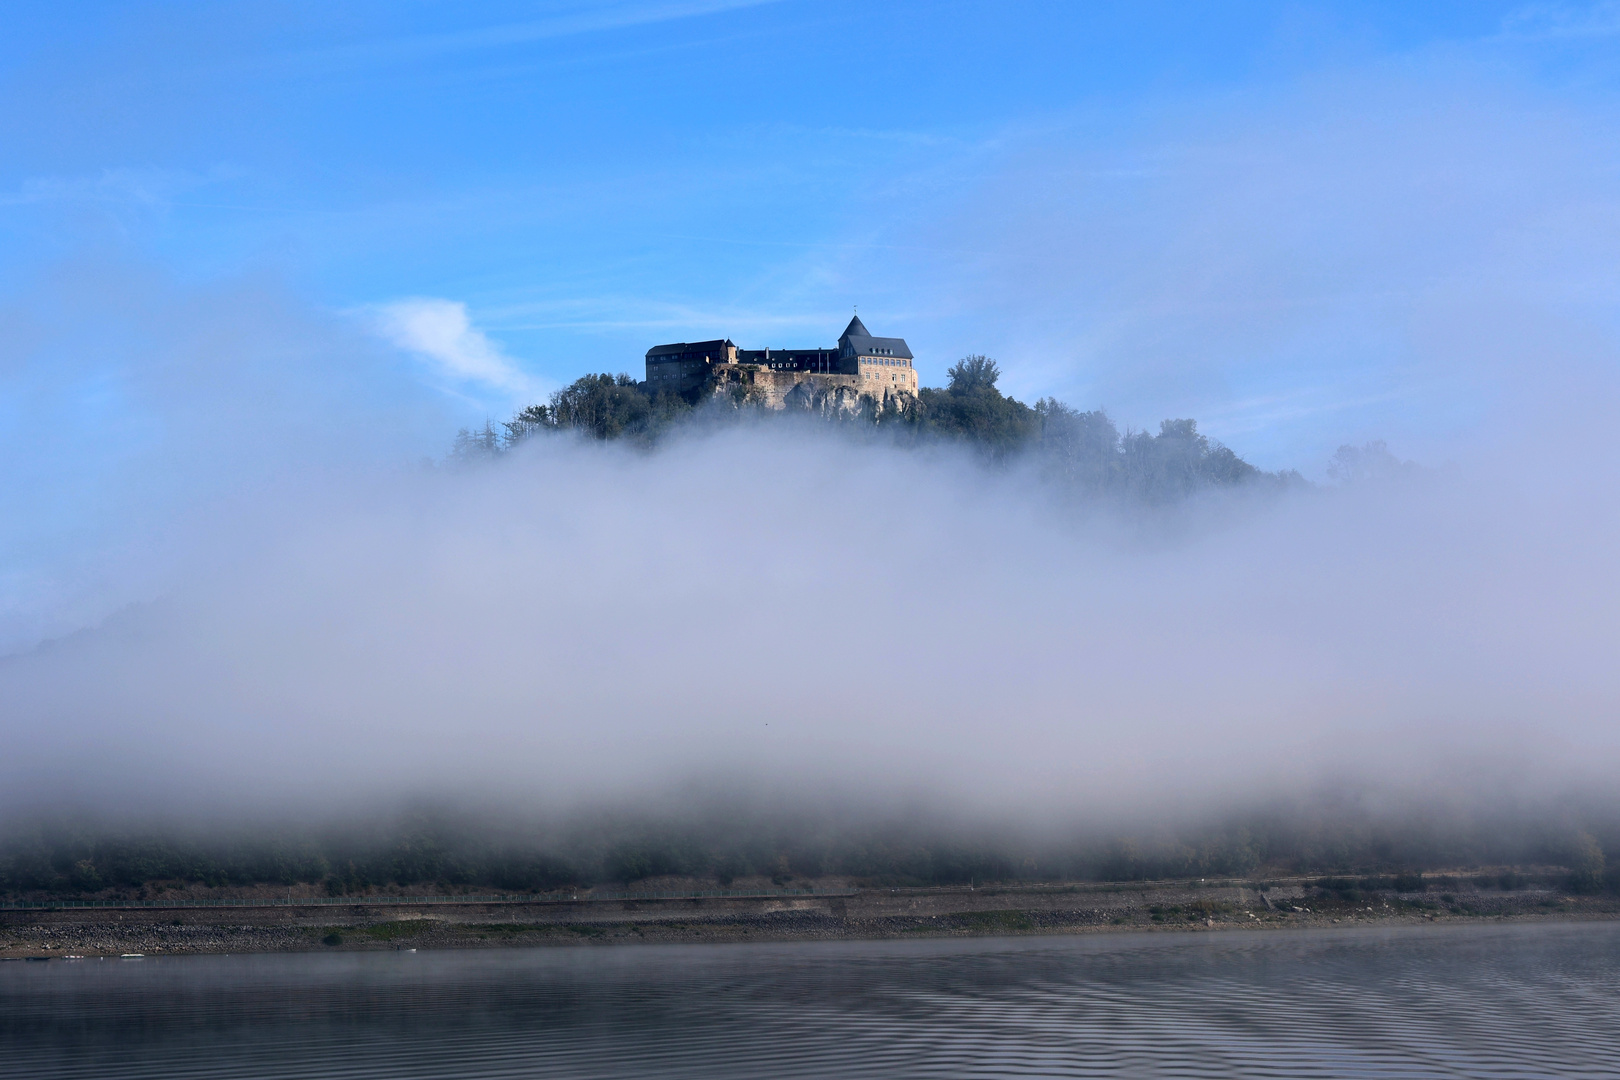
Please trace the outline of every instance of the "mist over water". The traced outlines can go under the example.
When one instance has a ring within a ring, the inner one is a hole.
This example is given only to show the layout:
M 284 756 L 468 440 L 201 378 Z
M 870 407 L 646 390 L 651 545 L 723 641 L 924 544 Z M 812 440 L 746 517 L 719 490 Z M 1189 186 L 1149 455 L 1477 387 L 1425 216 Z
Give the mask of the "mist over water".
M 1258 466 L 1302 471 L 1316 487 L 1211 491 L 1172 506 L 1078 497 L 1023 460 L 993 465 L 951 444 L 921 447 L 791 422 L 696 425 L 652 451 L 549 437 L 472 468 L 438 462 L 457 426 L 510 415 L 545 381 L 455 300 L 390 296 L 314 303 L 273 273 L 164 270 L 110 241 L 29 271 L 0 305 L 0 416 L 11 483 L 0 491 L 0 808 L 7 826 L 54 815 L 212 826 L 374 819 L 418 800 L 537 830 L 585 813 L 671 820 L 898 821 L 1000 834 L 1122 830 L 1264 812 L 1294 819 L 1598 833 L 1619 844 L 1620 448 L 1609 432 L 1620 401 L 1612 280 L 1617 244 L 1612 110 L 1598 93 L 1536 89 L 1500 66 L 1497 40 L 1199 100 L 1143 102 L 1105 117 L 1055 116 L 867 209 L 894 243 L 829 287 L 821 254 L 735 320 L 760 345 L 855 291 L 885 302 L 928 371 L 969 352 L 998 357 L 1009 393 L 1110 409 L 1122 428 L 1192 416 Z M 1333 446 L 1383 438 L 1422 469 L 1340 485 L 1324 475 Z M 577 325 L 554 352 L 633 369 L 635 352 L 582 349 Z M 615 310 L 614 334 L 698 337 Z M 695 302 L 683 327 L 722 319 Z
M 563 1076 L 684 1077 L 1185 1076 L 1280 1073 L 1304 1078 L 1605 1075 L 1620 1010 L 1610 989 L 1620 941 L 1610 926 L 1487 926 L 1290 934 L 1134 935 L 1063 939 L 497 950 L 285 956 L 155 957 L 142 961 L 8 966 L 0 971 L 0 1031 L 8 1046 L 0 1077 L 169 1076 L 199 1073 L 239 1080 L 267 1077 Z
M 590 807 L 681 815 L 733 799 L 744 812 L 925 820 L 1028 831 L 1206 818 L 1276 802 L 1333 800 L 1367 818 L 1446 806 L 1463 815 L 1567 817 L 1573 802 L 1611 799 L 1618 754 L 1614 510 L 1593 489 L 1459 467 L 1290 491 L 1210 493 L 1170 507 L 1076 499 L 1020 465 L 992 466 L 951 445 L 914 449 L 781 421 L 698 427 L 651 452 L 551 436 L 475 466 L 333 470 L 262 488 L 202 521 L 166 591 L 87 630 L 0 661 L 9 737 L 0 784 L 10 816 L 65 810 L 239 822 L 372 815 L 413 798 L 535 822 Z

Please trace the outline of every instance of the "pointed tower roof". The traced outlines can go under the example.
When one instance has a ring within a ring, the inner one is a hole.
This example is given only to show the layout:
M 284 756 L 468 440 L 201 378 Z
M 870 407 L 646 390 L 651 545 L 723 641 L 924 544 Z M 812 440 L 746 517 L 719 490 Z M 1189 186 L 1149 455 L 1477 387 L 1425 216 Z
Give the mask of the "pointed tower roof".
M 840 349 L 855 355 L 879 355 L 912 359 L 912 355 L 904 340 L 899 338 L 881 338 L 872 336 L 857 315 L 850 323 L 839 339 Z

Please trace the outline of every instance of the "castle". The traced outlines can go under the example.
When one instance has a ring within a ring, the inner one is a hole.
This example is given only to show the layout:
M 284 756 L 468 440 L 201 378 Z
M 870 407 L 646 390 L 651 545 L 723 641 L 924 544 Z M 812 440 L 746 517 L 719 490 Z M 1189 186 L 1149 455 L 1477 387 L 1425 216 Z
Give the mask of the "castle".
M 728 339 L 659 345 L 646 352 L 646 386 L 649 392 L 690 393 L 709 386 L 717 394 L 731 393 L 756 400 L 770 408 L 857 408 L 862 399 L 903 406 L 918 393 L 918 377 L 905 339 L 873 337 L 858 317 L 852 318 L 834 348 L 741 350 Z

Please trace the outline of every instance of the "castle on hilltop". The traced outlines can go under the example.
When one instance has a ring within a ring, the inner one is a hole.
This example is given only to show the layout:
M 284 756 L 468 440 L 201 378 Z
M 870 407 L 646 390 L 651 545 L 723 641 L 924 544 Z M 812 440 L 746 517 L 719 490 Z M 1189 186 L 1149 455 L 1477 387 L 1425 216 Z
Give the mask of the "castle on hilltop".
M 857 408 L 862 399 L 903 406 L 918 393 L 918 380 L 911 353 L 904 339 L 873 337 L 858 317 L 853 317 L 833 348 L 740 350 L 729 339 L 659 345 L 645 353 L 647 391 L 688 394 L 710 388 L 712 392 L 750 398 L 770 408 Z

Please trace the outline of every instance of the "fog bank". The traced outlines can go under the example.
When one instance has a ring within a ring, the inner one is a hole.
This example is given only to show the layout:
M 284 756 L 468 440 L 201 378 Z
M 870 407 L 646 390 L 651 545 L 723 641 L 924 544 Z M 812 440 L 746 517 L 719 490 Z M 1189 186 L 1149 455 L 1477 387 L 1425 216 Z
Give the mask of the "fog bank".
M 784 425 L 740 426 L 681 438 L 653 453 L 547 437 L 485 467 L 334 472 L 259 491 L 199 525 L 186 568 L 160 600 L 126 609 L 102 625 L 0 662 L 8 746 L 0 778 L 8 814 L 67 808 L 285 818 L 378 809 L 415 796 L 541 814 L 587 805 L 632 806 L 682 790 L 826 806 L 927 806 L 957 817 L 1037 824 L 1202 814 L 1339 785 L 1383 794 L 1488 791 L 1487 801 L 1609 791 L 1620 752 L 1614 505 L 1588 487 L 1536 483 L 1537 471 L 1430 470 L 1412 477 L 1261 498 L 1225 497 L 1152 512 L 1066 505 L 1021 471 L 990 468 L 948 448 L 906 451 Z

